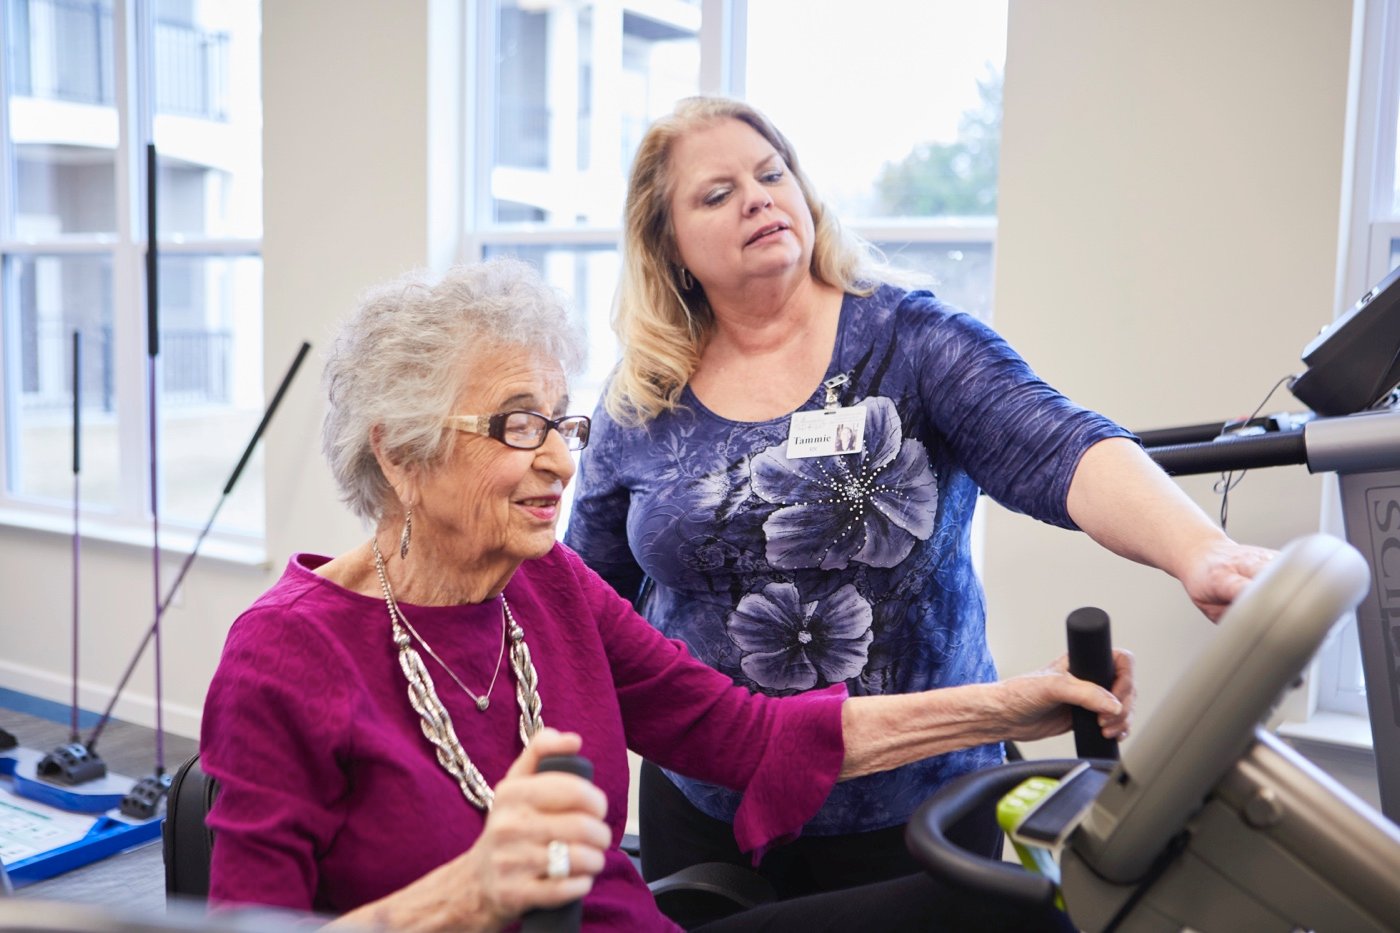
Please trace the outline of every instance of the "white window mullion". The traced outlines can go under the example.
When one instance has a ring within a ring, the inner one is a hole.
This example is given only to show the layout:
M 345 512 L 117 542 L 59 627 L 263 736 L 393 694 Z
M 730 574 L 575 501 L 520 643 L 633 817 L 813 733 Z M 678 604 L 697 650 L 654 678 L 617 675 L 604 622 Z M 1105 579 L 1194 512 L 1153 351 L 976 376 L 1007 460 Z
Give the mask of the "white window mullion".
M 159 245 L 161 256 L 197 256 L 220 257 L 257 256 L 261 254 L 261 240 L 254 238 L 219 238 L 215 239 L 183 239 L 177 242 L 162 240 Z
M 13 218 L 15 205 L 11 201 L 12 195 L 9 180 L 14 162 L 9 125 L 10 77 L 8 67 L 0 67 L 0 242 L 13 235 Z M 10 34 L 10 11 L 4 3 L 0 3 L 0 49 L 16 48 L 19 37 Z M 0 434 L 0 451 L 3 451 L 4 434 Z M 4 298 L 0 295 L 0 312 L 4 307 Z
M 467 182 L 464 186 L 464 213 L 466 228 L 461 257 L 469 262 L 481 259 L 485 248 L 478 235 L 490 222 L 493 205 L 491 186 L 496 130 L 494 117 L 498 86 L 496 62 L 499 37 L 499 11 L 495 0 L 474 0 L 467 18 L 469 47 L 474 50 L 474 65 L 467 71 L 468 85 L 464 130 L 470 144 L 464 160 Z
M 1395 204 L 1396 168 L 1396 122 L 1400 107 L 1400 12 L 1397 0 L 1366 4 L 1355 136 L 1355 188 L 1361 193 L 1351 201 L 1362 213 L 1353 220 L 1358 240 L 1349 253 L 1353 257 L 1347 266 L 1346 293 L 1338 300 L 1337 313 L 1345 311 L 1390 270 L 1391 243 L 1397 229 Z
M 579 9 L 573 4 L 550 6 L 545 13 L 546 21 L 545 102 L 547 113 L 547 150 L 546 169 L 540 182 L 547 192 L 545 214 L 549 224 L 574 224 L 581 210 L 577 200 L 580 189 L 578 170 L 579 141 Z
M 113 351 L 118 437 L 118 503 L 120 519 L 135 523 L 146 519 L 148 460 L 145 363 L 146 330 L 144 313 L 132 313 L 132 309 L 144 309 L 144 248 L 137 233 L 143 226 L 144 141 L 149 120 L 140 101 L 141 49 L 137 17 L 144 12 L 139 0 L 115 0 L 113 18 L 114 84 L 118 124 L 118 143 L 114 158 L 116 174 L 115 196 L 116 240 L 112 252 Z
M 10 427 L 8 413 L 11 389 L 19 384 L 18 375 L 21 371 L 20 351 L 15 341 L 3 339 L 9 328 L 7 317 L 16 310 L 10 307 L 10 301 L 14 291 L 10 273 L 10 254 L 0 247 L 0 505 L 9 505 L 12 478 L 10 466 L 12 457 Z M 2 102 L 8 99 L 0 92 L 0 110 L 5 109 Z M 4 146 L 0 144 L 0 158 L 5 158 Z M 0 136 L 1 141 L 9 136 Z
M 1373 65 L 1369 59 L 1364 67 L 1367 89 L 1375 89 L 1372 95 L 1363 95 L 1363 106 L 1367 107 L 1364 118 L 1371 124 L 1361 138 L 1371 144 L 1374 154 L 1372 174 L 1370 218 L 1394 217 L 1396 170 L 1396 121 L 1400 103 L 1400 82 L 1397 78 L 1397 65 L 1400 61 L 1400 4 L 1388 0 L 1383 3 L 1368 3 L 1366 14 L 1368 18 L 1365 51 L 1374 55 L 1379 51 L 1379 60 Z
M 705 94 L 717 94 L 741 98 L 745 96 L 747 0 L 702 0 L 700 93 Z
M 974 218 L 950 222 L 943 218 L 914 219 L 904 222 L 851 222 L 850 228 L 864 238 L 873 242 L 902 241 L 912 243 L 994 243 L 996 235 L 996 217 Z
M 589 227 L 567 228 L 550 228 L 531 226 L 508 227 L 503 226 L 479 234 L 478 238 L 485 244 L 495 246 L 529 246 L 534 245 L 567 246 L 590 246 L 609 245 L 616 246 L 620 244 L 621 230 L 617 228 Z
M 15 310 L 9 307 L 12 292 L 8 270 L 10 252 L 5 242 L 13 233 L 14 206 L 11 201 L 11 173 L 15 164 L 9 128 L 9 67 L 0 67 L 0 365 L 4 365 L 0 372 L 0 503 L 7 503 L 10 484 L 10 437 L 7 413 L 9 388 L 17 381 L 11 374 L 19 373 L 19 351 L 2 337 L 7 327 L 7 317 Z M 0 49 L 15 48 L 19 38 L 11 35 L 9 10 L 0 3 Z
M 465 132 L 466 107 L 474 82 L 468 80 L 470 64 L 475 61 L 470 44 L 475 33 L 466 19 L 475 12 L 475 4 L 464 5 L 453 0 L 429 0 L 428 92 L 428 133 L 429 139 L 428 180 L 428 267 L 440 271 L 460 257 L 461 232 L 470 215 L 465 212 L 464 190 L 470 177 L 466 167 L 473 163 Z
M 624 18 L 621 0 L 599 0 L 593 6 L 593 19 L 590 54 L 591 78 L 588 90 L 591 120 L 587 171 L 578 186 L 588 200 L 584 208 L 586 215 L 591 218 L 620 215 L 625 196 L 624 178 L 627 166 L 621 165 L 619 141 L 623 136 L 622 114 L 616 90 L 623 85 L 623 46 Z

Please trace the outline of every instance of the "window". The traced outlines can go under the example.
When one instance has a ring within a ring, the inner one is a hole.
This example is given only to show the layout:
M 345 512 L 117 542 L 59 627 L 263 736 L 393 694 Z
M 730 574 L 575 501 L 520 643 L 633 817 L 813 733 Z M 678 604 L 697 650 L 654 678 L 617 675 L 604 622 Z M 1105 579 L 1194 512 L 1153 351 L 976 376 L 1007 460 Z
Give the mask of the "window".
M 1396 146 L 1400 130 L 1400 0 L 1366 3 L 1358 86 L 1355 93 L 1355 139 L 1349 140 L 1355 161 L 1349 213 L 1352 225 L 1345 231 L 1344 266 L 1338 308 L 1344 312 L 1400 262 L 1400 147 Z M 1366 717 L 1367 703 L 1357 627 L 1354 620 L 1337 627 L 1318 658 L 1318 709 Z M 1343 534 L 1339 516 L 1328 531 Z
M 895 265 L 931 275 L 942 298 L 987 319 L 991 313 L 992 249 L 994 237 L 1001 112 L 1001 79 L 1005 56 L 1007 4 L 972 4 L 952 0 L 913 4 L 896 0 L 876 0 L 861 5 L 860 35 L 877 38 L 855 43 L 838 18 L 814 16 L 804 0 L 755 0 L 747 5 L 747 62 L 745 92 L 789 137 L 823 196 L 844 221 L 879 246 Z
M 86 529 L 128 538 L 150 524 L 150 412 L 147 370 L 154 370 L 157 389 L 156 461 L 162 525 L 202 528 L 261 415 L 261 185 L 260 6 L 253 0 L 0 0 L 0 284 L 0 345 L 5 353 L 0 398 L 0 505 L 8 519 L 42 525 L 69 510 L 78 487 Z M 159 350 L 149 366 L 144 278 L 146 141 L 157 149 Z M 255 543 L 263 532 L 261 458 L 249 467 L 220 513 L 220 531 Z M 75 419 L 80 427 L 81 469 L 75 481 L 71 451 Z M 74 389 L 81 403 L 74 418 Z
M 608 322 L 619 268 L 618 249 L 626 176 L 635 149 L 651 120 L 669 112 L 678 98 L 703 92 L 743 97 L 765 111 L 792 140 L 817 188 L 846 224 L 880 246 L 893 262 L 934 276 L 943 297 L 976 314 L 990 313 L 1001 80 L 1006 31 L 1006 3 L 868 1 L 862 4 L 862 29 L 881 41 L 853 44 L 835 17 L 814 16 L 807 0 L 588 0 L 567 4 L 522 0 L 482 0 L 471 25 L 478 52 L 472 99 L 487 102 L 474 127 L 467 196 L 467 259 L 510 253 L 539 264 L 551 282 L 573 297 L 590 342 L 587 373 L 574 387 L 574 410 L 591 410 L 618 353 Z

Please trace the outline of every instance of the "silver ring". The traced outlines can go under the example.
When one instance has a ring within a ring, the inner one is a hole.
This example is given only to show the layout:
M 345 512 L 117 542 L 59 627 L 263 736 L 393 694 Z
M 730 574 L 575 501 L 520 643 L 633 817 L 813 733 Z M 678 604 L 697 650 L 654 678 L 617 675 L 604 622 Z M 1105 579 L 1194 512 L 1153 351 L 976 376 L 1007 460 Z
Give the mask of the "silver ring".
M 545 874 L 546 878 L 555 880 L 569 877 L 571 873 L 571 866 L 569 848 L 567 844 L 558 840 L 551 840 L 547 846 L 547 865 Z

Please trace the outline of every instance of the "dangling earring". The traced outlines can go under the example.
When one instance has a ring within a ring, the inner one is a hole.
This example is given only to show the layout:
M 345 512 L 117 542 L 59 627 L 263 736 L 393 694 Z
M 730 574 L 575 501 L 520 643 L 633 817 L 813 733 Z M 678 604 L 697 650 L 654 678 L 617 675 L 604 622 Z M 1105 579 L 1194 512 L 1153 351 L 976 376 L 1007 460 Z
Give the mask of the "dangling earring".
M 683 291 L 693 290 L 695 286 L 695 282 L 688 269 L 683 266 L 680 269 L 680 280 Z
M 406 511 L 403 529 L 401 535 L 399 550 L 401 560 L 405 559 L 409 551 L 411 539 L 411 519 L 412 509 L 410 508 Z

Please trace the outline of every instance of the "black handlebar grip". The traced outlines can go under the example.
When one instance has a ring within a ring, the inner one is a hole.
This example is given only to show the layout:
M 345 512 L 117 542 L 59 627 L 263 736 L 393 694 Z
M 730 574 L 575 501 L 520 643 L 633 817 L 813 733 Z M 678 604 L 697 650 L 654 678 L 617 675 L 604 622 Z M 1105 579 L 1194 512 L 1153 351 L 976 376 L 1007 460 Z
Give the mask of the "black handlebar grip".
M 1092 682 L 1111 690 L 1115 677 L 1115 672 L 1108 615 L 1100 609 L 1091 606 L 1074 610 L 1067 618 L 1066 625 L 1070 673 L 1076 677 Z M 1118 759 L 1118 745 L 1116 741 L 1104 737 L 1098 724 L 1096 714 L 1079 706 L 1072 709 L 1072 721 L 1077 755 L 1081 758 Z
M 575 933 L 580 930 L 582 917 L 582 900 L 577 900 L 559 907 L 538 909 L 527 912 L 522 919 L 521 933 Z M 577 775 L 592 782 L 594 771 L 591 761 L 578 755 L 545 756 L 540 762 L 536 771 L 563 771 Z
M 537 768 L 537 772 L 552 771 L 563 771 L 577 775 L 592 782 L 594 773 L 594 769 L 590 760 L 579 755 L 558 755 L 556 756 L 546 756 L 541 759 Z

